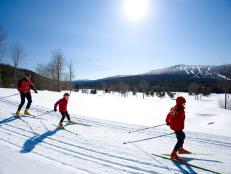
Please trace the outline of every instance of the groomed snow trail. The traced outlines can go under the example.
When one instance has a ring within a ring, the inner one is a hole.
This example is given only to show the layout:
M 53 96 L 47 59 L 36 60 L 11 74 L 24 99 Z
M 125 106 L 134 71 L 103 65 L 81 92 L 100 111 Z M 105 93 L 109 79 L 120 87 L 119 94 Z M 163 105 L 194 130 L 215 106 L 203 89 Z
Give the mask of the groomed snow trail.
M 175 136 L 164 137 L 144 142 L 137 143 L 135 145 L 123 145 L 124 141 L 139 139 L 162 134 L 169 133 L 169 129 L 154 129 L 128 135 L 130 131 L 140 127 L 132 125 L 119 123 L 72 115 L 73 120 L 92 125 L 91 127 L 76 125 L 67 126 L 68 130 L 78 133 L 78 136 L 62 130 L 60 130 L 51 124 L 57 124 L 60 118 L 59 113 L 53 113 L 41 116 L 42 119 L 23 118 L 31 127 L 31 128 L 21 120 L 14 118 L 11 113 L 17 108 L 17 102 L 5 99 L 0 101 L 0 155 L 1 153 L 0 163 L 4 165 L 0 169 L 0 173 L 3 174 L 15 173 L 20 173 L 26 174 L 32 173 L 46 174 L 68 173 L 117 174 L 123 174 L 127 173 L 136 174 L 165 174 L 188 173 L 192 174 L 199 173 L 209 173 L 204 171 L 185 166 L 149 155 L 153 153 L 160 154 L 169 153 L 175 143 Z M 231 138 L 191 132 L 186 132 L 187 136 L 185 147 L 197 153 L 202 153 L 197 155 L 185 156 L 185 159 L 194 164 L 224 173 L 231 173 Z M 31 111 L 34 115 L 45 112 L 49 109 L 32 106 Z

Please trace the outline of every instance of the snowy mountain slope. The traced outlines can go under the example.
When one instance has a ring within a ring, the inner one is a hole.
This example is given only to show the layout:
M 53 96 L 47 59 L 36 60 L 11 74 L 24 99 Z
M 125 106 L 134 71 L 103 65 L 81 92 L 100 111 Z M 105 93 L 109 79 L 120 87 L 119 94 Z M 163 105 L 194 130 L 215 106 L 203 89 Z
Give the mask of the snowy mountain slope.
M 175 73 L 173 74 L 177 73 L 192 74 L 198 74 L 196 73 L 204 74 L 201 72 L 205 72 L 209 70 L 213 67 L 215 66 L 199 65 L 187 65 L 181 64 L 179 65 L 171 66 L 166 68 L 155 70 L 149 72 L 146 74 L 168 74 Z
M 131 124 L 108 121 L 90 117 L 79 116 L 75 114 L 71 114 L 73 120 L 92 125 L 91 127 L 73 125 L 66 128 L 78 134 L 78 136 L 62 130 L 58 130 L 51 124 L 57 124 L 60 118 L 59 113 L 53 113 L 41 116 L 42 119 L 24 118 L 29 124 L 31 128 L 19 119 L 14 119 L 10 113 L 14 111 L 17 106 L 18 97 L 14 97 L 11 99 L 0 99 L 0 149 L 1 154 L 0 163 L 5 165 L 0 170 L 0 174 L 5 174 L 12 173 L 13 169 L 20 173 L 61 173 L 94 173 L 98 174 L 111 173 L 141 173 L 146 174 L 165 173 L 209 173 L 203 171 L 154 157 L 150 156 L 151 153 L 161 154 L 170 152 L 175 142 L 175 136 L 164 137 L 144 142 L 137 143 L 136 146 L 130 145 L 123 145 L 124 141 L 140 139 L 171 132 L 166 128 L 162 128 L 145 131 L 129 135 L 128 132 L 143 126 L 136 126 Z M 187 136 L 185 147 L 195 152 L 205 154 L 195 155 L 185 157 L 190 162 L 219 172 L 230 173 L 231 169 L 230 162 L 231 158 L 231 138 L 229 137 L 192 132 L 188 132 L 186 128 Z M 107 100 L 108 103 L 113 101 L 122 102 L 124 100 L 128 103 L 132 102 L 136 106 L 135 98 L 126 99 L 112 95 L 104 97 L 100 95 L 96 96 L 78 94 L 73 94 L 70 103 L 69 110 L 73 113 L 76 108 L 83 114 L 84 106 L 80 104 L 88 103 L 85 113 L 91 108 L 100 110 L 94 115 L 88 115 L 99 117 L 98 115 L 102 109 L 103 99 Z M 53 101 L 60 97 L 61 93 L 47 92 L 39 91 L 39 95 L 33 95 L 34 99 L 34 104 L 30 111 L 34 114 L 41 114 L 52 108 Z M 12 90 L 0 89 L 0 96 L 15 92 Z M 155 105 L 159 101 L 155 100 L 146 100 L 146 104 L 150 102 Z M 158 121 L 149 119 L 150 124 L 157 124 Z M 137 98 L 139 105 L 143 110 L 141 99 Z M 113 112 L 120 113 L 114 109 L 110 114 L 114 117 Z M 205 110 L 212 105 L 204 106 Z M 195 112 L 201 113 L 198 108 Z M 225 116 L 223 120 L 229 121 Z M 148 113 L 143 111 L 143 116 Z M 107 119 L 114 119 L 108 116 Z M 93 104 L 98 106 L 93 108 Z M 217 115 L 217 110 L 213 112 Z M 227 131 L 226 128 L 221 131 Z M 79 97 L 76 101 L 75 97 Z M 127 113 L 123 113 L 128 117 Z M 120 121 L 120 117 L 116 119 Z M 121 108 L 122 112 L 125 110 Z M 136 116 L 134 112 L 135 120 Z M 9 166 L 9 160 L 11 165 Z
M 224 66 L 206 65 L 187 65 L 181 64 L 179 65 L 171 66 L 166 68 L 155 70 L 149 72 L 144 74 L 145 75 L 156 75 L 171 74 L 180 75 L 178 74 L 185 75 L 193 75 L 194 78 L 206 77 L 209 78 L 220 78 L 224 79 L 225 77 L 220 74 L 221 72 L 224 68 Z M 227 66 L 231 68 L 231 65 L 227 65 Z
M 176 65 L 161 69 L 151 71 L 147 73 L 133 75 L 115 76 L 101 79 L 85 81 L 76 81 L 74 82 L 82 87 L 80 88 L 94 88 L 98 89 L 109 88 L 116 88 L 122 82 L 129 85 L 133 89 L 139 89 L 139 83 L 142 79 L 146 81 L 155 89 L 153 90 L 158 90 L 164 86 L 169 90 L 176 91 L 180 89 L 183 91 L 187 91 L 190 84 L 194 82 L 203 85 L 205 85 L 214 92 L 223 92 L 223 89 L 221 88 L 223 81 L 227 75 L 228 80 L 231 80 L 230 73 L 231 75 L 231 64 L 223 65 L 186 65 L 180 64 L 182 65 Z

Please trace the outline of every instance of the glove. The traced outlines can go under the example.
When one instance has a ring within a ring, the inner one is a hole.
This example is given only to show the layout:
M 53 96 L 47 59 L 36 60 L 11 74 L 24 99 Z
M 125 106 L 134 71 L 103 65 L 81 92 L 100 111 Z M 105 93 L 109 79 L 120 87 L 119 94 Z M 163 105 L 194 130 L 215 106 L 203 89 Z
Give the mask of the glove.
M 58 109 L 54 108 L 54 112 L 57 112 L 57 110 Z
M 36 90 L 33 91 L 36 93 L 38 93 L 38 91 Z

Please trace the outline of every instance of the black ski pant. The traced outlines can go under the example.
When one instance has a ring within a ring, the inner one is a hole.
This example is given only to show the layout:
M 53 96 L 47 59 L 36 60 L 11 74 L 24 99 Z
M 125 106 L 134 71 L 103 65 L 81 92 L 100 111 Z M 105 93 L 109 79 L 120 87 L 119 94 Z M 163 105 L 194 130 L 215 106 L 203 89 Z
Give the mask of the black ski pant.
M 182 131 L 175 131 L 176 137 L 177 138 L 177 142 L 174 148 L 174 151 L 178 151 L 179 149 L 183 147 L 185 137 L 185 133 Z
M 25 98 L 26 98 L 28 102 L 26 108 L 27 109 L 29 109 L 31 105 L 32 101 L 31 93 L 29 92 L 27 92 L 23 93 L 25 92 L 20 92 L 21 102 L 18 107 L 18 111 L 20 111 L 23 106 L 25 102 Z
M 70 121 L 70 116 L 68 112 L 61 112 L 62 117 L 60 121 L 61 124 L 67 116 L 68 121 Z

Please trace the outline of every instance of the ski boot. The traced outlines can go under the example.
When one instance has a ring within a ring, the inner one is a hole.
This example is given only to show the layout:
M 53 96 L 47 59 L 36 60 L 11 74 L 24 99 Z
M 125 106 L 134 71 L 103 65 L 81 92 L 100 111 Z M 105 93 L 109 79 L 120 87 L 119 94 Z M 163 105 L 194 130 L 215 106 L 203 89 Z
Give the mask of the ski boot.
M 174 151 L 170 154 L 172 155 L 170 156 L 172 160 L 179 161 L 180 162 L 184 162 L 184 160 L 177 155 L 176 151 Z
M 16 117 L 20 117 L 20 111 L 18 109 L 15 114 Z
M 178 154 L 191 154 L 193 153 L 184 149 L 185 148 L 181 148 L 178 150 Z
M 61 123 L 59 123 L 58 128 L 63 129 L 64 129 L 64 125 Z
M 68 124 L 71 125 L 76 124 L 76 122 L 69 120 L 68 119 Z
M 29 111 L 27 110 L 29 109 L 25 109 L 24 114 L 25 115 L 30 115 Z

